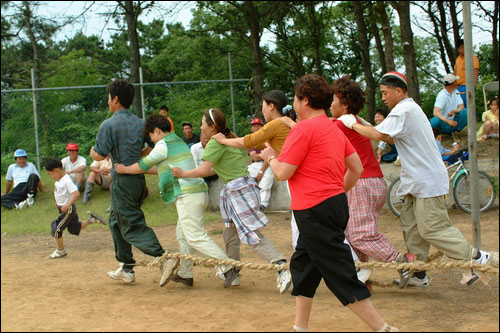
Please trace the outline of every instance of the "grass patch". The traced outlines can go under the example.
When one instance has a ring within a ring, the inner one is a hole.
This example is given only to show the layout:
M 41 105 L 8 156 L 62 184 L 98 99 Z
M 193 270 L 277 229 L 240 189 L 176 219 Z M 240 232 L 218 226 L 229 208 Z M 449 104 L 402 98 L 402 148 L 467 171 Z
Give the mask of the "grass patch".
M 54 182 L 43 169 L 41 177 L 42 184 L 49 192 L 44 193 L 38 192 L 35 201 L 35 205 L 31 208 L 25 208 L 21 210 L 1 208 L 1 234 L 6 233 L 12 235 L 18 235 L 32 233 L 37 233 L 50 234 L 50 224 L 58 217 L 58 211 L 55 205 L 54 192 Z M 174 203 L 166 205 L 161 199 L 159 195 L 159 190 L 157 186 L 158 177 L 155 175 L 146 175 L 146 181 L 149 191 L 149 195 L 144 202 L 142 207 L 148 226 L 152 227 L 164 225 L 171 225 L 177 223 L 178 215 Z M 83 192 L 76 203 L 77 211 L 79 215 L 80 221 L 85 220 L 88 216 L 87 211 L 92 211 L 106 218 L 110 215 L 104 211 L 110 206 L 110 191 L 102 190 L 98 185 L 94 185 L 91 197 L 87 204 L 82 204 L 83 196 Z M 222 219 L 218 211 L 205 211 L 205 221 L 209 222 Z M 91 225 L 87 228 L 107 228 L 107 226 L 99 225 Z M 3 175 L 1 181 L 2 190 L 4 190 L 6 181 Z

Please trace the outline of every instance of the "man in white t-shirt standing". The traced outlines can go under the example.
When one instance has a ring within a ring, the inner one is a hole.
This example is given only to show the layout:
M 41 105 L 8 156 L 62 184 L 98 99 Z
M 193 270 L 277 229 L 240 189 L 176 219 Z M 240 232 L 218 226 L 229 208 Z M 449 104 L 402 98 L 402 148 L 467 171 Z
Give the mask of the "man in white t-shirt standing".
M 68 151 L 68 156 L 63 158 L 61 161 L 64 169 L 78 188 L 78 191 L 84 191 L 86 180 L 86 159 L 82 156 L 78 155 L 79 148 L 77 143 L 68 143 L 66 147 L 67 153 Z
M 449 190 L 448 175 L 436 144 L 430 123 L 422 109 L 407 95 L 407 84 L 405 76 L 398 72 L 390 72 L 383 75 L 380 82 L 380 87 L 383 102 L 391 111 L 385 120 L 376 127 L 367 126 L 357 123 L 355 117 L 351 115 L 345 115 L 339 118 L 347 127 L 351 128 L 365 137 L 376 140 L 382 140 L 396 145 L 401 160 L 401 183 L 397 195 L 404 197 L 404 203 L 401 211 L 400 224 L 409 253 L 416 254 L 418 260 L 426 262 L 431 245 L 452 259 L 461 260 L 472 260 L 479 264 L 498 265 L 498 253 L 493 254 L 473 248 L 467 241 L 459 230 L 451 225 L 446 206 L 446 196 Z M 394 281 L 401 288 L 411 285 L 427 288 L 430 283 L 425 271 L 416 272 L 407 280 Z M 474 273 L 468 281 L 462 280 L 469 285 L 478 280 Z

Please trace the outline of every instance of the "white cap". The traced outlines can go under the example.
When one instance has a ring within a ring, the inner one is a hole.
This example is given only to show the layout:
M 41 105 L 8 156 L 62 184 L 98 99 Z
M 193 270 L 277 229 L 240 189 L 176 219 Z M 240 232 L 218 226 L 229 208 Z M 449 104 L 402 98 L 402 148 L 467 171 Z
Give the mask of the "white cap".
M 455 76 L 454 74 L 446 74 L 443 79 L 445 85 L 450 85 L 461 77 L 458 76 Z

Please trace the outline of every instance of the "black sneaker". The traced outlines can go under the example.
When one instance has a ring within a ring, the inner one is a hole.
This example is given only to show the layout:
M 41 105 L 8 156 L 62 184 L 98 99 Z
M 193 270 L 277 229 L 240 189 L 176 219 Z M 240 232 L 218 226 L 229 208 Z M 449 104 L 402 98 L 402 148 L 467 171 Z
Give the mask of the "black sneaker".
M 224 274 L 225 277 L 224 288 L 226 288 L 231 285 L 231 284 L 233 281 L 238 275 L 239 269 L 235 269 L 234 267 L 232 268 L 226 272 Z
M 177 273 L 175 273 L 172 279 L 173 283 L 174 282 L 182 283 L 184 286 L 189 287 L 193 287 L 194 282 L 193 278 L 184 278 L 180 277 Z
M 404 269 L 399 272 L 400 274 L 400 278 L 399 287 L 400 289 L 404 289 L 408 285 L 410 278 L 412 275 L 412 271 L 409 269 Z M 415 255 L 408 253 L 409 254 L 404 254 L 395 260 L 399 263 L 411 263 L 415 261 Z

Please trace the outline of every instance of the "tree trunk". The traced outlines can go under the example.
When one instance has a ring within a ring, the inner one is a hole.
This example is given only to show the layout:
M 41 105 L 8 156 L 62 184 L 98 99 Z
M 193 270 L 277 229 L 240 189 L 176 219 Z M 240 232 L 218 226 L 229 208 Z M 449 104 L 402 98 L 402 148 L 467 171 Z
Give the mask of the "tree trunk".
M 314 53 L 313 58 L 314 66 L 316 69 L 316 74 L 322 76 L 323 74 L 321 63 L 320 51 L 321 41 L 321 29 L 319 28 L 315 12 L 315 6 L 314 2 L 304 2 L 311 21 L 311 33 L 313 45 Z
M 449 1 L 450 14 L 452 22 L 453 33 L 454 39 L 454 43 L 453 48 L 454 52 L 454 58 L 452 62 L 451 61 L 451 66 L 454 67 L 456 58 L 459 56 L 458 52 L 455 46 L 459 39 L 460 39 L 460 35 L 459 31 L 460 29 L 460 25 L 458 21 L 458 14 L 456 8 L 456 2 L 452 0 L 453 1 Z
M 495 69 L 496 79 L 497 80 L 499 80 L 499 52 L 498 35 L 499 13 L 499 2 L 495 1 L 494 7 L 493 18 L 492 44 L 493 50 L 492 49 L 493 64 Z
M 445 68 L 446 73 L 451 73 L 454 71 L 450 71 L 450 67 L 447 60 L 445 50 L 445 46 L 443 45 L 443 41 L 440 34 L 440 28 L 436 18 L 433 12 L 433 8 L 432 6 L 433 2 L 429 1 L 428 4 L 428 8 L 427 13 L 431 20 L 433 24 L 434 29 L 434 33 L 439 45 L 440 56 L 443 64 Z
M 444 6 L 442 1 L 436 1 L 436 2 L 440 16 L 440 25 L 441 35 L 445 49 L 449 59 L 450 63 L 454 65 L 456 57 L 454 51 L 454 46 L 452 46 L 449 40 L 448 35 L 446 17 Z M 448 72 L 446 73 L 452 73 L 450 72 L 446 71 Z
M 365 23 L 363 12 L 362 2 L 353 1 L 354 11 L 355 13 L 361 52 L 364 75 L 366 83 L 366 90 L 365 90 L 367 102 L 367 108 L 368 114 L 367 118 L 372 122 L 374 117 L 375 111 L 375 81 L 371 70 L 371 66 L 369 50 L 369 40 L 367 37 L 367 29 Z
M 259 25 L 259 15 L 253 3 L 247 0 L 244 4 L 250 29 L 250 48 L 252 60 L 252 83 L 253 87 L 252 92 L 253 103 L 252 108 L 256 110 L 256 117 L 261 117 L 262 115 L 260 106 L 263 93 L 263 82 L 264 70 L 262 60 L 262 56 L 260 48 L 260 41 L 261 33 Z
M 375 7 L 379 15 L 381 21 L 385 47 L 385 62 L 387 71 L 395 71 L 395 65 L 393 55 L 393 46 L 392 31 L 387 14 L 385 7 L 385 3 L 381 1 L 377 1 L 375 4 Z
M 140 69 L 140 53 L 138 36 L 137 31 L 137 21 L 141 11 L 140 4 L 135 7 L 132 1 L 124 1 L 125 17 L 127 25 L 128 37 L 130 45 L 130 82 L 134 84 L 140 82 L 139 67 Z M 138 117 L 142 118 L 142 105 L 140 97 L 140 87 L 134 85 L 135 93 L 133 103 L 134 112 Z
M 420 105 L 420 99 L 417 68 L 416 63 L 416 55 L 413 43 L 413 34 L 411 29 L 410 14 L 410 2 L 404 1 L 391 1 L 391 5 L 395 8 L 399 16 L 401 35 L 401 39 L 403 46 L 403 55 L 406 71 L 406 76 L 408 84 L 408 95 L 413 98 L 416 103 Z

